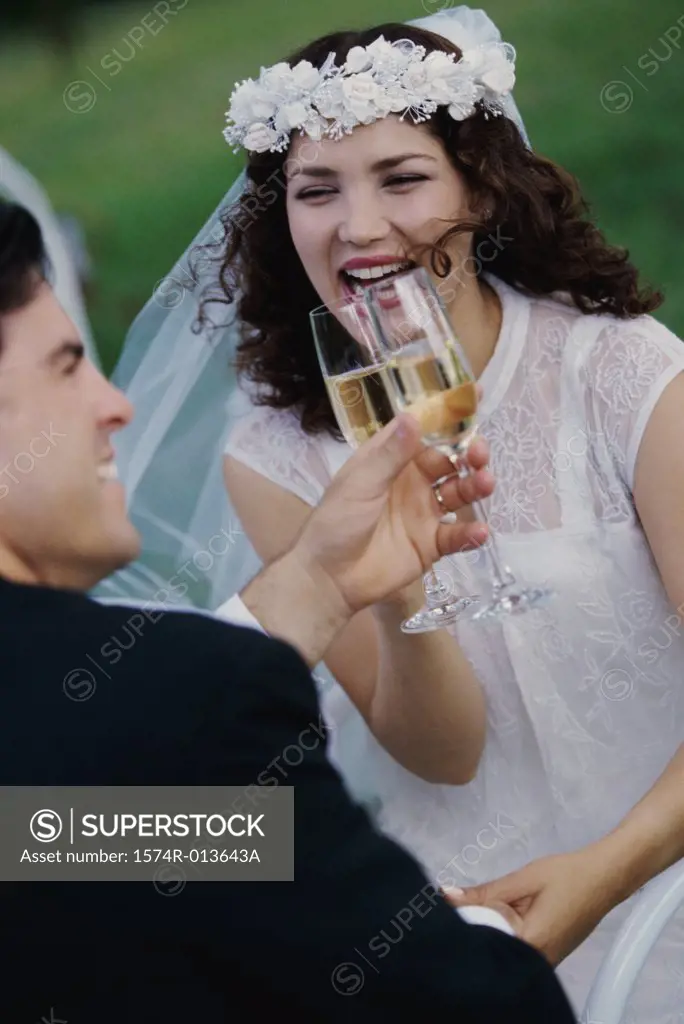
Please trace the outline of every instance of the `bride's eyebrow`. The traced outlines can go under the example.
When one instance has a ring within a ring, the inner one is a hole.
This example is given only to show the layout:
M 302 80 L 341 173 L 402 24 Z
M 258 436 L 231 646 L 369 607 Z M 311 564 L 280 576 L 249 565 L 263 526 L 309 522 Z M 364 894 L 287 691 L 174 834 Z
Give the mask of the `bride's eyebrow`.
M 426 153 L 408 153 L 392 157 L 384 158 L 372 164 L 370 170 L 377 173 L 383 171 L 390 170 L 411 159 L 422 159 L 436 162 L 436 157 Z M 298 169 L 289 180 L 301 177 L 330 178 L 337 176 L 338 171 L 326 166 L 314 165 L 310 167 Z

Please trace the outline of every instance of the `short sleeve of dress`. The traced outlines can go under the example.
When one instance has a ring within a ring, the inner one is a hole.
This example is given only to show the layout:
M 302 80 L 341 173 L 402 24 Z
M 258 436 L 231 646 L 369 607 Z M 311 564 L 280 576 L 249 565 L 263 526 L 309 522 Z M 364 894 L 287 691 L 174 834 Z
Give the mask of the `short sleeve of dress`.
M 284 410 L 263 406 L 256 406 L 245 416 L 239 419 L 229 435 L 224 452 L 295 495 L 310 506 L 317 506 L 330 481 L 330 475 L 322 456 L 320 442 L 316 437 L 305 434 L 297 416 L 292 410 Z
M 589 411 L 595 430 L 603 435 L 605 446 L 616 466 L 624 486 L 633 494 L 635 468 L 639 448 L 649 419 L 665 388 L 684 368 L 684 343 L 662 324 L 648 316 L 629 321 L 619 321 L 611 318 L 599 331 L 590 347 L 584 366 L 588 391 Z

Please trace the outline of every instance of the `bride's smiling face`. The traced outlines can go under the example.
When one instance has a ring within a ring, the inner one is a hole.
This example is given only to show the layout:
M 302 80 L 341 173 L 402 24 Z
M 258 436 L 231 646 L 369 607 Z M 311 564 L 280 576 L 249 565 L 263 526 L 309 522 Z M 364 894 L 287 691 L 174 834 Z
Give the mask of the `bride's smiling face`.
M 449 160 L 441 142 L 425 128 L 388 117 L 373 124 L 359 127 L 339 141 L 325 139 L 315 144 L 308 137 L 295 136 L 285 166 L 287 176 L 287 212 L 293 243 L 305 270 L 323 303 L 339 300 L 373 276 L 403 268 L 406 261 L 416 262 L 416 246 L 436 242 L 453 220 L 469 216 L 468 196 L 464 181 Z M 469 255 L 473 235 L 463 234 L 450 240 L 447 250 L 456 265 Z M 427 264 L 428 257 L 422 255 L 421 262 Z

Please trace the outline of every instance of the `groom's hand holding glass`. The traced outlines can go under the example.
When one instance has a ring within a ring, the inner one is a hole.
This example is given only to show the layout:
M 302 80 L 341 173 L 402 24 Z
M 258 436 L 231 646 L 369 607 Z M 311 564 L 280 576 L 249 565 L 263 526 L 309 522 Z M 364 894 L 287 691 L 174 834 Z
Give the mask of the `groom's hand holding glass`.
M 442 556 L 480 546 L 487 538 L 487 526 L 478 522 L 444 522 L 444 508 L 435 496 L 434 485 L 449 473 L 450 479 L 440 485 L 441 499 L 452 512 L 475 500 L 488 497 L 494 489 L 494 479 L 485 468 L 490 454 L 485 440 L 478 439 L 467 452 L 471 475 L 458 478 L 446 457 L 422 444 L 420 425 L 410 414 L 399 415 L 355 452 L 334 479 L 319 506 L 314 510 L 289 552 L 264 570 L 241 594 L 244 603 L 266 631 L 295 645 L 312 667 L 321 660 L 333 639 L 355 613 L 414 583 Z

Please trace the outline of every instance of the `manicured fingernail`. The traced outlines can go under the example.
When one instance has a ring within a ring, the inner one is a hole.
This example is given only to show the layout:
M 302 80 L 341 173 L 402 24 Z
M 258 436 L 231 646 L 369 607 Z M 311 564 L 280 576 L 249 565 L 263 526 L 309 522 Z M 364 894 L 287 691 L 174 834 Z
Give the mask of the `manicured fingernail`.
M 409 414 L 403 413 L 395 418 L 395 422 L 397 425 L 397 434 L 400 436 L 405 437 L 414 430 L 414 423 Z
M 392 432 L 392 437 L 397 443 L 402 444 L 409 438 L 415 435 L 415 425 L 410 416 L 403 413 L 400 417 L 395 418 L 393 422 L 395 426 Z
M 383 443 L 385 444 L 397 445 L 401 446 L 403 435 L 401 422 L 395 417 L 382 429 Z

